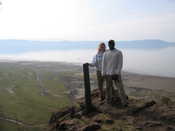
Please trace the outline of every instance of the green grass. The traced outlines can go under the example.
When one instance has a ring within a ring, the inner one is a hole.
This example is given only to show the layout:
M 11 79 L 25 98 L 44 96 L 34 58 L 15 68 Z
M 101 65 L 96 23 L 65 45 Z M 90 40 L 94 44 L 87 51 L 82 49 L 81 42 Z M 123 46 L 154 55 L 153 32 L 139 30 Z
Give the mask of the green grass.
M 0 131 L 44 131 L 42 130 L 47 129 L 47 128 L 46 124 L 45 126 L 33 127 L 26 127 L 18 125 L 4 121 L 1 121 L 0 119 Z
M 59 74 L 52 71 L 38 70 L 34 68 L 21 68 L 21 66 L 14 65 L 10 64 L 5 64 L 7 65 L 1 64 L 0 67 L 0 111 L 4 116 L 19 120 L 24 122 L 25 123 L 34 125 L 38 125 L 42 124 L 47 125 L 47 124 L 52 113 L 60 108 L 70 105 L 70 101 L 68 97 L 65 92 L 67 92 L 67 90 L 64 86 L 62 81 L 60 79 L 61 76 Z M 0 123 L 0 130 L 11 131 L 11 130 L 15 131 L 20 129 L 21 130 L 26 127 L 20 127 L 15 125 L 4 121 Z M 38 71 L 41 78 L 42 88 L 46 89 L 48 91 L 48 95 L 41 96 L 42 89 L 39 87 L 39 83 L 36 79 L 36 76 L 35 71 L 36 70 Z M 41 126 L 36 128 L 37 131 L 41 128 L 45 128 Z M 27 129 L 24 130 L 31 130 L 31 128 Z M 13 90 L 10 93 L 9 90 Z M 36 129 L 32 128 L 32 131 Z

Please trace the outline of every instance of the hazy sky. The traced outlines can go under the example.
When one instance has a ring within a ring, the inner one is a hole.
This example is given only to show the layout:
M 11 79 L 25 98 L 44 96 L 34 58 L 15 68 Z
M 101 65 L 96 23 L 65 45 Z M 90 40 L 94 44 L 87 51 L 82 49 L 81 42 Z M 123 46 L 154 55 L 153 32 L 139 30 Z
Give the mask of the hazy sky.
M 107 40 L 112 38 L 119 40 L 126 40 L 149 39 L 160 39 L 170 41 L 175 41 L 175 0 L 0 0 L 0 21 L 0 39 L 23 39 L 46 40 Z

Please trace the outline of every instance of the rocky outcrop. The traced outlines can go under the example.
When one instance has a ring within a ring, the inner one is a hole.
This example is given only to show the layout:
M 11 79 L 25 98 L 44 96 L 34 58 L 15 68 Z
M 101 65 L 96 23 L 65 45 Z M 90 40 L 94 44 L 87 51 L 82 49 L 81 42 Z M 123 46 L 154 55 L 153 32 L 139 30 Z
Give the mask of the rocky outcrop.
M 132 97 L 129 97 L 128 101 L 129 103 L 128 107 L 123 107 L 121 106 L 119 101 L 116 101 L 115 106 L 112 106 L 105 103 L 105 101 L 100 101 L 99 98 L 99 94 L 98 90 L 94 90 L 92 93 L 91 98 L 92 96 L 92 102 L 94 106 L 94 110 L 90 113 L 86 113 L 85 108 L 84 102 L 84 98 L 78 99 L 77 100 L 77 105 L 73 107 L 69 107 L 54 113 L 53 113 L 49 122 L 50 130 L 53 131 L 91 131 L 102 130 L 109 131 L 113 130 L 130 131 L 142 130 L 143 131 L 174 131 L 175 129 L 175 103 L 171 101 L 171 105 L 163 104 L 161 102 L 157 101 L 148 101 L 145 99 L 140 99 Z

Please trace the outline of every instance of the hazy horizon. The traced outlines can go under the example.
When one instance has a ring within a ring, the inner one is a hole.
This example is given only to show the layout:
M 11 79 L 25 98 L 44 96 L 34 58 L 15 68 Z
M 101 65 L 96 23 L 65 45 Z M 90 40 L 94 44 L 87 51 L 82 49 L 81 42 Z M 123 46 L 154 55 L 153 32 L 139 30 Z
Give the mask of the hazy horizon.
M 171 77 L 175 77 L 175 70 L 174 72 L 175 63 L 172 59 L 175 54 L 174 49 L 175 51 L 175 47 L 169 47 L 171 48 L 166 48 L 158 50 L 147 50 L 127 49 L 122 49 L 124 57 L 124 59 L 123 70 L 126 71 L 136 73 L 152 75 L 163 76 Z M 88 50 L 74 50 L 64 51 L 66 50 L 58 51 L 45 51 L 33 52 L 23 53 L 15 55 L 0 55 L 0 60 L 1 62 L 6 61 L 4 62 L 17 61 L 30 61 L 51 62 L 63 62 L 81 65 L 87 62 L 91 62 L 93 57 L 96 53 L 96 50 L 90 49 Z
M 65 62 L 82 65 L 82 64 L 87 62 L 91 62 L 93 57 L 96 53 L 99 42 L 53 42 L 49 42 L 19 41 L 8 41 L 8 40 L 4 42 L 10 42 L 0 46 L 0 61 L 26 61 L 61 62 Z M 171 60 L 175 57 L 175 44 L 163 41 L 155 40 L 143 40 L 141 41 L 133 41 L 123 42 L 121 41 L 117 43 L 117 47 L 123 52 L 124 59 L 123 70 L 125 71 L 144 74 L 153 75 L 172 77 L 175 77 L 175 73 L 174 69 L 175 65 L 175 61 Z M 1 44 L 1 39 L 0 42 Z M 107 47 L 107 42 L 106 45 Z

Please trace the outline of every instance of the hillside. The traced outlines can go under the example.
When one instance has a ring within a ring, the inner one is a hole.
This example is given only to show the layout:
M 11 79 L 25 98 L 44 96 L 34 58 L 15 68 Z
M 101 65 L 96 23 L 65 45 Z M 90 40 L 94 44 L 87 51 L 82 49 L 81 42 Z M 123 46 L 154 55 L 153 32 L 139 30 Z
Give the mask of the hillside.
M 70 85 L 66 85 L 68 79 L 69 83 L 68 84 L 74 83 L 73 85 L 79 88 L 77 85 L 76 80 L 81 81 L 81 76 L 77 75 L 73 75 L 78 72 L 79 67 L 74 66 L 66 64 L 57 63 L 27 62 L 1 62 L 0 65 L 0 131 L 16 131 L 20 129 L 22 130 L 33 131 L 35 130 L 38 131 L 45 129 L 47 126 L 48 120 L 52 112 L 69 105 L 73 104 L 71 100 L 76 94 L 76 88 L 72 89 Z M 73 78 L 67 76 L 71 76 L 75 76 Z
M 23 130 L 32 131 L 41 131 L 49 129 L 48 122 L 53 113 L 59 112 L 63 109 L 68 109 L 71 107 L 75 107 L 75 109 L 80 111 L 80 106 L 78 105 L 83 105 L 84 100 L 79 98 L 84 96 L 84 87 L 82 71 L 82 67 L 68 63 L 46 62 L 24 62 L 26 61 L 16 62 L 9 61 L 7 62 L 0 62 L 0 131 L 25 131 Z M 153 100 L 157 102 L 155 106 L 165 111 L 172 110 L 174 114 L 174 108 L 172 104 L 175 100 L 175 82 L 174 78 L 158 77 L 154 76 L 150 76 L 135 74 L 124 72 L 123 74 L 123 78 L 125 89 L 129 97 L 130 103 L 136 107 Z M 96 89 L 97 85 L 95 72 L 94 68 L 90 69 L 91 87 L 92 90 Z M 101 107 L 105 107 L 104 104 L 99 102 L 95 95 L 93 99 L 96 106 L 102 111 Z M 102 113 L 99 117 L 109 117 Z M 162 100 L 166 102 L 163 105 L 159 104 Z M 88 125 L 90 124 L 88 120 L 84 122 Z M 125 110 L 121 109 L 121 111 L 128 111 L 129 107 Z M 118 107 L 114 110 L 120 110 L 120 107 Z M 147 109 L 152 109 L 154 106 L 150 108 Z M 82 122 L 78 119 L 77 121 Z M 80 126 L 84 127 L 83 125 Z
M 120 105 L 120 101 L 116 100 L 113 106 L 106 104 L 105 101 L 99 101 L 99 94 L 98 90 L 93 90 L 92 95 L 92 101 L 94 108 L 91 112 L 87 113 L 85 107 L 84 102 L 84 98 L 78 99 L 77 102 L 77 106 L 66 108 L 52 114 L 49 123 L 50 131 L 175 131 L 175 101 L 173 101 L 167 97 L 161 97 L 161 99 L 152 100 L 150 101 L 146 98 L 142 98 L 137 97 L 129 96 L 129 103 L 128 107 L 123 107 Z

